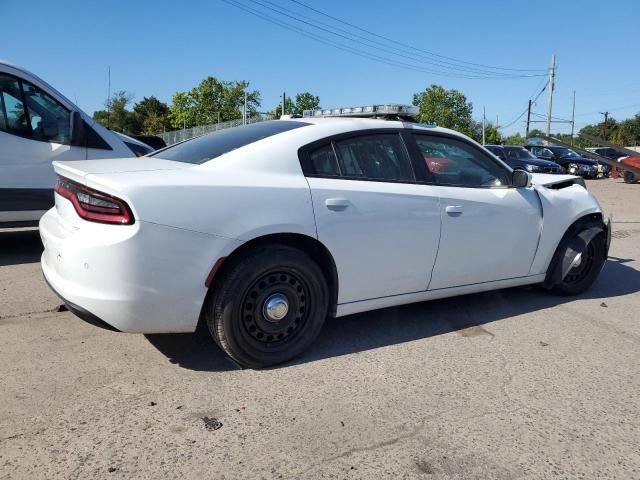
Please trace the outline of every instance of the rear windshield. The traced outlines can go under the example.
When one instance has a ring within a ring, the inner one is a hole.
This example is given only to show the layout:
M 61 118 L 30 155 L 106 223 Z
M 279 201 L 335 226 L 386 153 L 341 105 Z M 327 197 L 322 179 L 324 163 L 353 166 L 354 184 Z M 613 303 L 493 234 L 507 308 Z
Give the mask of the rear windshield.
M 192 139 L 161 150 L 150 155 L 163 159 L 187 163 L 201 164 L 236 149 L 265 138 L 281 133 L 308 125 L 309 123 L 294 121 L 277 120 L 256 123 L 249 125 L 221 130 Z

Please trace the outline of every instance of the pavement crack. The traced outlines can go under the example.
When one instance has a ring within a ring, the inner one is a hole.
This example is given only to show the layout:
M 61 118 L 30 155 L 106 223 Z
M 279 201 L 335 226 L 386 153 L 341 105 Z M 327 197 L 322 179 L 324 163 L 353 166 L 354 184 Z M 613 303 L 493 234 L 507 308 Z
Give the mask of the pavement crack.
M 58 306 L 43 310 L 32 311 L 19 313 L 18 314 L 8 315 L 4 316 L 0 315 L 0 326 L 4 320 L 10 320 L 26 316 L 38 314 L 48 313 L 52 313 L 57 312 L 60 307 Z

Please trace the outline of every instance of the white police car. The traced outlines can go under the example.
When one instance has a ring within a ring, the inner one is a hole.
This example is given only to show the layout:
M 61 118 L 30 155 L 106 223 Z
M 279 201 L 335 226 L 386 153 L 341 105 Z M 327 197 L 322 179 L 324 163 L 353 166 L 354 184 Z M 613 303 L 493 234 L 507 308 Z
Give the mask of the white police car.
M 579 177 L 514 171 L 478 144 L 455 131 L 411 122 L 415 107 L 388 105 L 363 107 L 306 112 L 306 117 L 265 122 L 216 132 L 166 148 L 132 163 L 126 159 L 53 163 L 58 176 L 56 207 L 45 214 L 39 225 L 45 248 L 41 264 L 48 283 L 80 317 L 121 331 L 149 333 L 194 331 L 200 319 L 207 324 L 216 343 L 239 364 L 258 368 L 286 361 L 302 352 L 316 337 L 327 315 L 340 316 L 390 306 L 519 285 L 540 284 L 559 294 L 577 294 L 592 285 L 606 260 L 610 236 L 599 205 Z M 430 171 L 431 158 L 442 160 L 438 168 Z

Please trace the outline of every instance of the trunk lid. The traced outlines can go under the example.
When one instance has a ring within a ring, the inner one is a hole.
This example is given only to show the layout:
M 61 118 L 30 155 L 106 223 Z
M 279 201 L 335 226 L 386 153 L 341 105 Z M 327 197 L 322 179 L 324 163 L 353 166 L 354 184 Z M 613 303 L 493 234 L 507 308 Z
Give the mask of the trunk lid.
M 67 161 L 61 162 L 57 161 L 53 162 L 53 166 L 56 173 L 60 175 L 81 183 L 85 183 L 84 178 L 88 175 L 94 175 L 148 171 L 169 170 L 176 170 L 188 168 L 194 166 L 191 164 L 160 159 L 155 157 L 140 157 L 138 158 L 122 158 L 98 160 Z

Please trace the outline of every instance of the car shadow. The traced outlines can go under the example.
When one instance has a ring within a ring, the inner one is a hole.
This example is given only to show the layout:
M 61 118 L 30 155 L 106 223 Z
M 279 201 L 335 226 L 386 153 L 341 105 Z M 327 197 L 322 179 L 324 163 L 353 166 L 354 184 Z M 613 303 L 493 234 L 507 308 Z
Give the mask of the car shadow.
M 463 301 L 458 297 L 418 303 L 368 312 L 327 320 L 321 333 L 310 349 L 300 357 L 284 364 L 273 368 L 277 369 L 364 351 L 454 332 L 458 332 L 464 336 L 491 335 L 482 325 L 584 299 L 601 299 L 605 302 L 613 302 L 616 297 L 632 294 L 640 290 L 640 271 L 625 264 L 634 260 L 610 257 L 596 283 L 587 291 L 577 297 L 561 297 L 551 295 L 537 288 L 513 288 L 466 295 Z M 206 329 L 200 328 L 195 334 L 184 334 L 146 335 L 147 339 L 173 363 L 188 369 L 204 371 L 225 371 L 238 368 L 212 341 Z
M 18 230 L 0 230 L 0 266 L 4 266 L 15 265 L 39 262 L 42 254 L 43 248 L 38 229 L 20 229 Z

